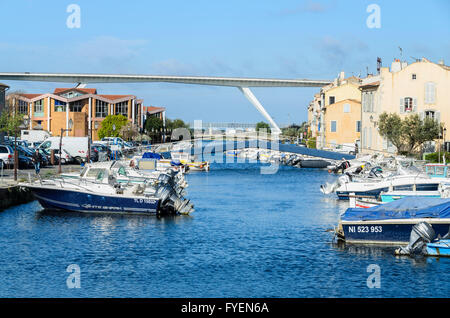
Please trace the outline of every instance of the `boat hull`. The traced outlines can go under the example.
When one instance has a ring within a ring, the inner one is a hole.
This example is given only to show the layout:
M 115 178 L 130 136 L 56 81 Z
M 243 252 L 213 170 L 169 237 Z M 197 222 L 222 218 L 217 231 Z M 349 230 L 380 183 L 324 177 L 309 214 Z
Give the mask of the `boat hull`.
M 443 256 L 450 257 L 450 240 L 446 239 L 448 240 L 442 240 L 435 243 L 428 243 L 426 249 L 426 254 L 429 256 Z
M 450 219 L 410 219 L 406 220 L 390 220 L 368 221 L 357 221 L 353 222 L 349 221 L 342 221 L 341 226 L 342 232 L 340 238 L 341 239 L 348 243 L 379 244 L 408 244 L 413 226 L 418 223 L 425 221 L 431 224 L 437 236 L 438 235 L 444 236 L 448 231 L 450 224 Z
M 95 213 L 114 213 L 137 214 L 158 214 L 159 200 L 156 198 L 137 198 L 123 197 L 108 195 L 103 195 L 87 192 L 83 192 L 66 189 L 54 189 L 29 187 L 38 201 L 46 209 L 53 209 L 69 211 Z

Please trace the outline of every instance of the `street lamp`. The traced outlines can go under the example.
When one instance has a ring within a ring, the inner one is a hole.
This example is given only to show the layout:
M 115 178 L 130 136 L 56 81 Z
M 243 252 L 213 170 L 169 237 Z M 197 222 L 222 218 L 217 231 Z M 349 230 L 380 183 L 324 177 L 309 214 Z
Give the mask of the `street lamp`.
M 71 131 L 73 126 L 73 122 L 71 118 L 68 123 L 68 129 L 65 129 L 61 128 L 60 138 L 59 149 L 59 161 L 58 165 L 59 165 L 58 169 L 58 173 L 60 173 L 62 172 L 61 168 L 62 150 L 62 143 L 63 133 L 66 132 Z
M 19 126 L 16 126 L 15 130 L 14 157 L 14 181 L 17 181 L 17 172 L 19 164 L 19 157 L 17 149 L 17 139 L 18 129 L 22 130 L 27 128 L 29 124 L 29 120 L 28 116 L 24 116 L 23 119 L 23 120 Z

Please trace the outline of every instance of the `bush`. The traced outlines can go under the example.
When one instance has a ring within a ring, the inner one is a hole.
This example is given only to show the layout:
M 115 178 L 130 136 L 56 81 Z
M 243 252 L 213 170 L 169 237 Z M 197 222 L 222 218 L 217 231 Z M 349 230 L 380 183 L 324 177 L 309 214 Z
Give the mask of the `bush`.
M 310 148 L 314 148 L 315 150 L 316 146 L 316 138 L 314 137 L 315 138 L 311 138 L 307 140 L 307 147 Z
M 450 162 L 450 152 L 440 152 L 440 161 L 439 158 L 439 152 L 434 152 L 436 153 L 432 153 L 426 154 L 424 159 L 433 163 L 438 163 L 436 162 L 442 161 L 443 156 L 445 155 L 445 160 L 446 162 Z

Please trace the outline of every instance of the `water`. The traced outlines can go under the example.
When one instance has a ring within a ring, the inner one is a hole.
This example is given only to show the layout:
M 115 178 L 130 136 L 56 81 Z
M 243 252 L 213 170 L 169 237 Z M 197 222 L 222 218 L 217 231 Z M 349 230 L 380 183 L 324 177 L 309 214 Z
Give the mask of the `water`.
M 283 167 L 274 175 L 261 175 L 257 164 L 223 164 L 213 166 L 209 173 L 193 173 L 187 176 L 189 184 L 188 195 L 195 203 L 196 211 L 190 216 L 162 218 L 151 217 L 97 216 L 72 213 L 43 213 L 39 204 L 34 202 L 0 212 L 0 297 L 447 297 L 450 293 L 450 259 L 394 257 L 392 248 L 331 245 L 331 234 L 325 231 L 337 224 L 339 213 L 346 209 L 346 204 L 322 195 L 318 186 L 332 177 L 325 171 Z M 81 270 L 81 289 L 69 289 L 66 284 L 69 273 L 65 269 L 71 264 L 77 264 Z M 373 263 L 381 268 L 381 288 L 367 288 L 367 278 L 372 274 L 366 270 Z

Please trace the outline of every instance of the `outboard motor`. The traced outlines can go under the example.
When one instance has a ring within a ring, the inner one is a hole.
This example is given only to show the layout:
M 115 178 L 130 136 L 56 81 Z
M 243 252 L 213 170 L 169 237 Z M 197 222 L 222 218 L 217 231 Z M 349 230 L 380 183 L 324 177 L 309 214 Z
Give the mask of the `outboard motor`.
M 396 255 L 405 255 L 424 254 L 424 249 L 426 248 L 426 244 L 432 242 L 436 236 L 434 230 L 430 224 L 426 222 L 422 222 L 413 226 L 410 236 L 410 240 L 407 247 L 401 247 L 395 251 Z

